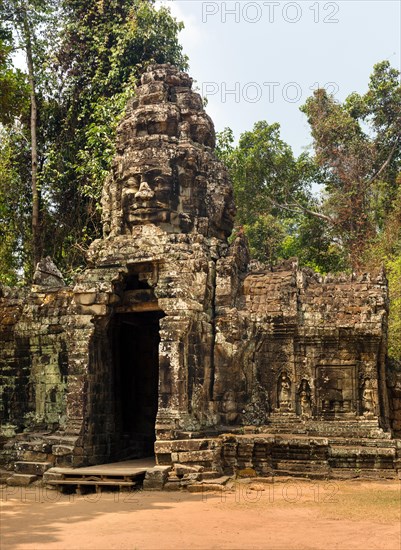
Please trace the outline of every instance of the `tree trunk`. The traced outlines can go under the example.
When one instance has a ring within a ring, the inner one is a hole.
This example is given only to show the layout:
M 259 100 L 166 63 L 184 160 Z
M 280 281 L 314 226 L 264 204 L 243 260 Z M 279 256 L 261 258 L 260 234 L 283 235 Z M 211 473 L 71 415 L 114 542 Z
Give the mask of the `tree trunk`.
M 30 90 L 31 112 L 31 178 L 32 200 L 32 250 L 33 270 L 35 270 L 36 265 L 40 260 L 42 255 L 40 221 L 40 192 L 38 188 L 38 157 L 37 134 L 37 107 L 34 66 L 33 59 L 32 36 L 27 14 L 25 9 L 22 14 L 25 43 Z

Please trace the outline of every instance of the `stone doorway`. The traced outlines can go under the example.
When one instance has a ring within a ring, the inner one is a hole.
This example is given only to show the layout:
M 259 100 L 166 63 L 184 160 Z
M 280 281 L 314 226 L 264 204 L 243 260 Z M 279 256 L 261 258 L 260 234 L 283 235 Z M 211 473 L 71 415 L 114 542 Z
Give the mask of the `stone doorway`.
M 114 321 L 113 334 L 113 355 L 115 387 L 114 392 L 116 428 L 116 458 L 120 460 L 153 456 L 154 452 L 155 432 L 155 426 L 158 404 L 159 364 L 159 322 L 163 315 L 161 311 L 117 314 Z

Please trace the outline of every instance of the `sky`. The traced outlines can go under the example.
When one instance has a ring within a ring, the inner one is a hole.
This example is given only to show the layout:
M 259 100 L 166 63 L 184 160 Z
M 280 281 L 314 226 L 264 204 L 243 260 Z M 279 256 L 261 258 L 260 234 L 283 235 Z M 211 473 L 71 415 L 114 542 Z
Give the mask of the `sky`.
M 296 155 L 311 147 L 312 140 L 305 115 L 298 110 L 317 87 L 326 87 L 340 102 L 354 91 L 364 93 L 367 89 L 369 78 L 375 63 L 387 59 L 394 68 L 401 69 L 401 0 L 345 0 L 333 2 L 327 1 L 246 1 L 160 0 L 159 3 L 169 6 L 173 15 L 186 25 L 180 36 L 184 51 L 189 56 L 190 72 L 202 96 L 207 98 L 207 111 L 214 121 L 217 132 L 230 126 L 237 140 L 241 133 L 252 129 L 254 123 L 260 120 L 280 123 L 282 138 L 291 145 Z

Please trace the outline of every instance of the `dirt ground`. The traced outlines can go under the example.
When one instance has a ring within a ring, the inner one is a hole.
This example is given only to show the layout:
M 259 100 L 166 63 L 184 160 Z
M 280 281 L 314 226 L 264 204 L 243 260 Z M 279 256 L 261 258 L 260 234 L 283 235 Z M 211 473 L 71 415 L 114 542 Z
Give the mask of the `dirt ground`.
M 86 549 L 103 550 L 116 549 L 201 550 L 218 549 L 267 549 L 272 550 L 319 549 L 363 550 L 378 549 L 401 550 L 401 484 L 395 481 L 376 482 L 346 481 L 315 482 L 291 479 L 269 483 L 257 481 L 236 483 L 229 492 L 223 494 L 175 492 L 145 492 L 66 495 L 40 488 L 21 488 L 2 486 L 1 491 L 0 542 L 1 550 L 16 549 L 65 550 Z

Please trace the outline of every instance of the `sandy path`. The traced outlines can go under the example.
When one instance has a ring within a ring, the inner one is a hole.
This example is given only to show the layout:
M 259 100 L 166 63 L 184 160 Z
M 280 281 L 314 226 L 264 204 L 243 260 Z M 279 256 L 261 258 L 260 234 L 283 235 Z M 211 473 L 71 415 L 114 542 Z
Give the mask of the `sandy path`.
M 396 482 L 375 483 L 340 482 L 333 484 L 292 481 L 285 483 L 265 484 L 239 485 L 226 495 L 154 492 L 93 494 L 84 496 L 64 495 L 51 491 L 3 487 L 1 502 L 0 540 L 2 549 L 60 549 L 64 550 L 87 549 L 161 549 L 208 549 L 319 549 L 363 550 L 378 549 L 401 550 L 400 484 Z

